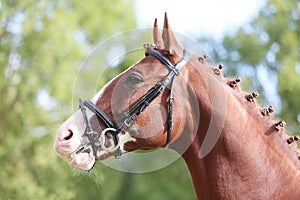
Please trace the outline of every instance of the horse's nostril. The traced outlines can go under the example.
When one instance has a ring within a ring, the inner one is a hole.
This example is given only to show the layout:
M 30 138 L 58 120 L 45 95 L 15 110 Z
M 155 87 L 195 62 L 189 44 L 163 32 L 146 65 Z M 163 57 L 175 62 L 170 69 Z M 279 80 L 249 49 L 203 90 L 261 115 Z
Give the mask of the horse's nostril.
M 74 133 L 70 130 L 68 130 L 68 134 L 64 137 L 64 140 L 70 140 L 72 138 L 73 134 Z

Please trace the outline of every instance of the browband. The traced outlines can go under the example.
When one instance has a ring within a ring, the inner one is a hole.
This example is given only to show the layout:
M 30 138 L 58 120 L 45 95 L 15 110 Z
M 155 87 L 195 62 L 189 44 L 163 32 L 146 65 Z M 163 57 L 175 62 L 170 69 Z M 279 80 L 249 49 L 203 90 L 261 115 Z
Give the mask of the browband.
M 169 59 L 165 57 L 162 53 L 157 50 L 151 48 L 147 48 L 145 54 L 147 55 L 151 55 L 155 57 L 159 60 L 166 66 L 175 73 L 176 77 L 185 65 L 186 65 L 190 58 L 192 54 L 187 50 L 185 48 L 184 50 L 182 59 L 174 66 L 169 60 Z

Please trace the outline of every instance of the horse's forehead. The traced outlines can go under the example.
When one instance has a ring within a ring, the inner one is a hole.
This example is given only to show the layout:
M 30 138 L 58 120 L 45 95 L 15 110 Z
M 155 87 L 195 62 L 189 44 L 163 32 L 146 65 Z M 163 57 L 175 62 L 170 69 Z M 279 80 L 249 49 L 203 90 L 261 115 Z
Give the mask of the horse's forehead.
M 167 75 L 168 70 L 160 61 L 155 58 L 152 57 L 152 56 L 148 56 L 144 58 L 131 66 L 126 70 L 114 78 L 105 86 L 106 88 L 111 87 L 115 87 L 120 80 L 128 75 L 133 72 L 138 72 L 146 79 L 150 77 L 159 77 Z
M 120 80 L 128 75 L 134 71 L 138 71 L 139 72 L 143 75 L 145 79 L 152 77 L 160 77 L 165 76 L 168 71 L 168 69 L 158 60 L 151 56 L 147 56 L 135 64 L 130 67 L 126 70 L 112 79 L 102 87 L 95 96 L 91 99 L 93 103 L 97 104 L 97 101 L 107 94 L 111 92 L 111 90 L 115 89 L 116 85 L 121 86 L 122 86 L 122 84 L 118 84 Z

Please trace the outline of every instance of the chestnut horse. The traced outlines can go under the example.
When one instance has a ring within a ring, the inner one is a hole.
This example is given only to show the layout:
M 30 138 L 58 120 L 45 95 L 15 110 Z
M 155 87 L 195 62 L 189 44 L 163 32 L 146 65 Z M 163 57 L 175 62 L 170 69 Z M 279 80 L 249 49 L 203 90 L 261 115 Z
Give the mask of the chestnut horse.
M 261 108 L 255 103 L 258 92 L 247 93 L 242 91 L 238 84 L 240 77 L 233 80 L 223 77 L 221 72 L 222 64 L 217 69 L 207 63 L 204 56 L 192 55 L 178 43 L 171 29 L 165 16 L 163 33 L 161 34 L 157 26 L 157 20 L 155 20 L 153 32 L 154 44 L 145 45 L 146 55 L 143 59 L 109 82 L 92 100 L 80 101 L 80 109 L 65 122 L 61 126 L 58 131 L 54 147 L 58 154 L 68 158 L 70 165 L 86 170 L 91 170 L 97 160 L 102 160 L 113 155 L 120 156 L 125 153 L 141 149 L 153 149 L 167 146 L 181 154 L 189 168 L 198 199 L 298 199 L 300 195 L 300 155 L 294 141 L 298 140 L 298 136 L 290 137 L 284 131 L 285 121 L 275 122 L 272 118 L 273 107 Z

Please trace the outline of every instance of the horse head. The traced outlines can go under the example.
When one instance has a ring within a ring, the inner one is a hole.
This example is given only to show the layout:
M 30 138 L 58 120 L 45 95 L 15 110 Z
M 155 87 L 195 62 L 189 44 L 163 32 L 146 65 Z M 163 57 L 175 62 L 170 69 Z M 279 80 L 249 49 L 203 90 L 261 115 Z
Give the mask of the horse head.
M 196 134 L 198 123 L 196 98 L 192 88 L 189 87 L 187 69 L 195 58 L 178 43 L 169 25 L 167 17 L 165 14 L 164 27 L 162 34 L 158 28 L 156 18 L 154 23 L 153 34 L 154 44 L 145 44 L 146 53 L 145 57 L 109 82 L 90 100 L 80 101 L 80 109 L 62 124 L 58 131 L 54 147 L 58 154 L 68 158 L 70 165 L 86 170 L 90 170 L 93 166 L 96 160 L 101 160 L 113 155 L 118 156 L 130 151 L 139 150 L 154 149 L 158 147 L 164 147 L 174 143 L 185 131 Z M 190 143 L 192 136 L 188 136 Z

